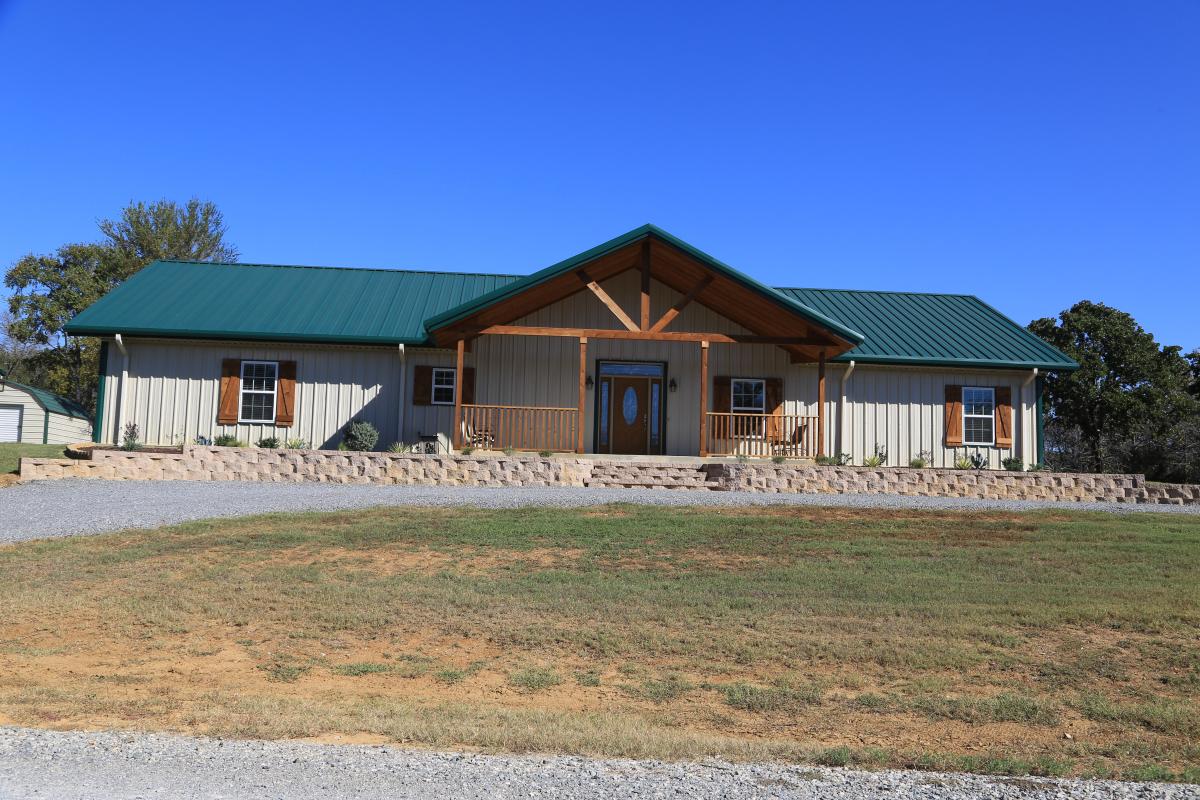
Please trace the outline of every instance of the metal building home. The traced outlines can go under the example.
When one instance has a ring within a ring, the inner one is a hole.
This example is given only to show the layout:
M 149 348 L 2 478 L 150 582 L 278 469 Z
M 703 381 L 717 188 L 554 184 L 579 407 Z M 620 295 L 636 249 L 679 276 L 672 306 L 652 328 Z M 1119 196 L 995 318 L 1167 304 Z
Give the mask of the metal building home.
M 146 442 L 166 444 L 230 434 L 250 444 L 262 438 L 301 439 L 316 447 L 336 447 L 348 421 L 368 420 L 380 430 L 380 447 L 396 442 L 442 447 L 570 451 L 581 453 L 809 458 L 846 452 L 857 464 L 881 447 L 894 465 L 926 452 L 933 466 L 947 466 L 964 453 L 982 455 L 993 468 L 1008 456 L 1040 463 L 1041 378 L 1046 371 L 1075 369 L 1074 362 L 973 296 L 769 287 L 653 226 L 644 226 L 528 276 L 156 261 L 74 319 L 69 333 L 104 337 L 95 440 L 115 443 L 125 423 L 136 422 Z

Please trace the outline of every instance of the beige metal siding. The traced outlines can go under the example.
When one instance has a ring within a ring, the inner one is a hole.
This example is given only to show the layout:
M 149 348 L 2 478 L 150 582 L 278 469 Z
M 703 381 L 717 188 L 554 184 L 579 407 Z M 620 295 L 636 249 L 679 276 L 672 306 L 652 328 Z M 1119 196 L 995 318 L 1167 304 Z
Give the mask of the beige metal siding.
M 51 413 L 47 430 L 48 438 L 48 443 L 57 444 L 65 444 L 87 442 L 92 439 L 92 427 L 89 421 L 63 415 Z
M 54 413 L 49 414 L 49 427 L 47 428 L 46 410 L 27 392 L 8 383 L 0 394 L 0 406 L 22 406 L 20 437 L 21 443 L 38 444 L 45 442 L 53 444 L 67 444 L 91 440 L 91 426 L 88 421 Z
M 379 429 L 381 448 L 395 440 L 398 427 L 400 356 L 397 348 L 312 347 L 291 345 L 170 341 L 125 340 L 128 357 L 128 385 L 114 388 L 112 377 L 106 392 L 105 441 L 117 442 L 125 422 L 137 422 L 144 442 L 158 444 L 192 442 L 195 438 L 231 434 L 250 444 L 264 437 L 301 438 L 319 448 L 337 447 L 345 424 L 354 417 L 371 422 Z M 267 424 L 217 425 L 216 417 L 222 359 L 292 361 L 297 362 L 296 413 L 294 424 L 286 429 Z M 116 350 L 113 370 L 119 377 L 123 360 Z

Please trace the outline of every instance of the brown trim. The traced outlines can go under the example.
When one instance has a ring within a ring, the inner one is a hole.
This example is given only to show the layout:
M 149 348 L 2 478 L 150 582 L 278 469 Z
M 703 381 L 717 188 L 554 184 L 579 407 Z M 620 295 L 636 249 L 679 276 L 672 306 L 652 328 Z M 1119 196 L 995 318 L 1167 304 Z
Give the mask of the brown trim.
M 944 389 L 945 405 L 945 447 L 952 448 L 963 446 L 963 428 L 962 385 L 946 385 Z
M 706 276 L 700 281 L 693 288 L 670 308 L 663 315 L 654 325 L 649 327 L 647 331 L 655 333 L 663 331 L 695 297 L 707 287 L 712 281 L 712 276 Z
M 650 302 L 651 280 L 651 262 L 650 239 L 646 238 L 642 243 L 640 257 L 641 286 L 640 301 L 641 330 L 647 330 L 650 326 Z
M 549 336 L 553 337 L 576 338 L 582 337 L 591 338 L 679 342 L 705 342 L 725 344 L 768 344 L 813 347 L 827 344 L 824 340 L 799 337 L 786 337 L 700 332 L 635 331 L 612 329 L 578 328 L 512 325 L 492 325 L 487 327 L 471 331 L 459 331 L 458 336 L 502 335 Z
M 238 359 L 223 359 L 220 383 L 217 423 L 221 425 L 238 425 L 240 400 L 241 366 L 242 361 Z
M 578 415 L 576 427 L 577 433 L 576 452 L 580 454 L 584 453 L 584 427 L 586 392 L 587 360 L 587 337 L 579 337 L 579 363 L 577 411 Z
M 464 369 L 465 340 L 460 338 L 457 342 L 456 351 L 455 393 L 454 400 L 454 418 L 452 436 L 453 445 L 455 449 L 460 449 L 462 445 L 462 425 L 463 383 L 461 379 Z
M 295 361 L 278 361 L 277 388 L 275 426 L 287 428 L 294 424 L 297 365 Z
M 585 270 L 581 270 L 576 273 L 580 280 L 617 318 L 629 331 L 640 331 L 642 329 L 631 319 L 614 299 L 595 281 L 590 278 Z
M 994 390 L 994 400 L 995 430 L 994 441 L 997 448 L 1011 448 L 1013 444 L 1013 426 L 1012 391 L 1010 386 L 996 386 Z
M 822 457 L 826 454 L 825 449 L 826 405 L 826 355 L 825 350 L 820 350 L 818 365 L 818 403 L 817 426 L 817 456 Z
M 707 456 L 707 434 L 708 420 L 707 416 L 708 392 L 709 341 L 701 341 L 700 378 L 700 397 L 699 401 L 700 409 L 699 450 L 698 454 L 702 457 Z

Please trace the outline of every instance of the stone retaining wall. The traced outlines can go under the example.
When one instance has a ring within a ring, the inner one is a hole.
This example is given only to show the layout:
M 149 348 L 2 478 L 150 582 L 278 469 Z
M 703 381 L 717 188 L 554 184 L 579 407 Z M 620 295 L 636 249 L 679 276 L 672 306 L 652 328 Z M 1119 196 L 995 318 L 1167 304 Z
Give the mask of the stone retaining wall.
M 526 454 L 433 455 L 185 446 L 178 452 L 148 452 L 94 449 L 79 459 L 21 459 L 20 476 L 22 481 L 67 478 L 353 483 L 471 486 L 637 486 L 668 489 L 767 492 L 887 494 L 1005 500 L 1188 504 L 1200 504 L 1200 486 L 1150 483 L 1141 475 L 1125 474 L 1108 475 L 1040 472 L 1033 473 L 940 469 L 834 467 L 792 463 L 696 462 L 652 462 L 570 456 L 542 457 Z

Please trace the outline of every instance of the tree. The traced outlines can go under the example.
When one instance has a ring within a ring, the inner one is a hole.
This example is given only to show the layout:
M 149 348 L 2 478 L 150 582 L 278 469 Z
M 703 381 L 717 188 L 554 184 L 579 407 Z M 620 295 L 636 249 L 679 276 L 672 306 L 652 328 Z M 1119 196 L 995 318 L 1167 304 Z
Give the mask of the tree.
M 236 262 L 239 256 L 236 248 L 224 242 L 226 229 L 221 212 L 213 203 L 192 198 L 182 207 L 173 201 L 161 200 L 151 204 L 131 203 L 116 220 L 102 220 L 99 224 L 100 230 L 121 261 L 125 262 L 123 269 L 130 275 L 155 260 L 183 260 Z
M 99 223 L 104 242 L 63 245 L 53 255 L 25 255 L 8 270 L 3 283 L 13 291 L 8 304 L 12 318 L 7 329 L 14 341 L 37 349 L 24 362 L 41 386 L 76 400 L 90 410 L 94 409 L 95 379 L 99 350 L 96 339 L 66 336 L 63 328 L 72 318 L 155 259 L 208 260 L 236 261 L 237 249 L 223 242 L 225 227 L 221 214 L 214 204 L 193 199 L 182 206 L 165 199 L 152 204 L 131 203 L 116 220 L 104 220 Z
M 1083 300 L 1054 318 L 1038 319 L 1029 325 L 1031 331 L 1075 359 L 1081 366 L 1076 372 L 1053 373 L 1046 378 L 1046 394 L 1049 407 L 1048 450 L 1061 466 L 1094 471 L 1122 471 L 1141 472 L 1161 480 L 1193 475 L 1200 470 L 1194 459 L 1196 423 L 1200 416 L 1200 405 L 1188 389 L 1194 380 L 1193 367 L 1177 347 L 1162 347 L 1129 314 L 1102 304 Z

